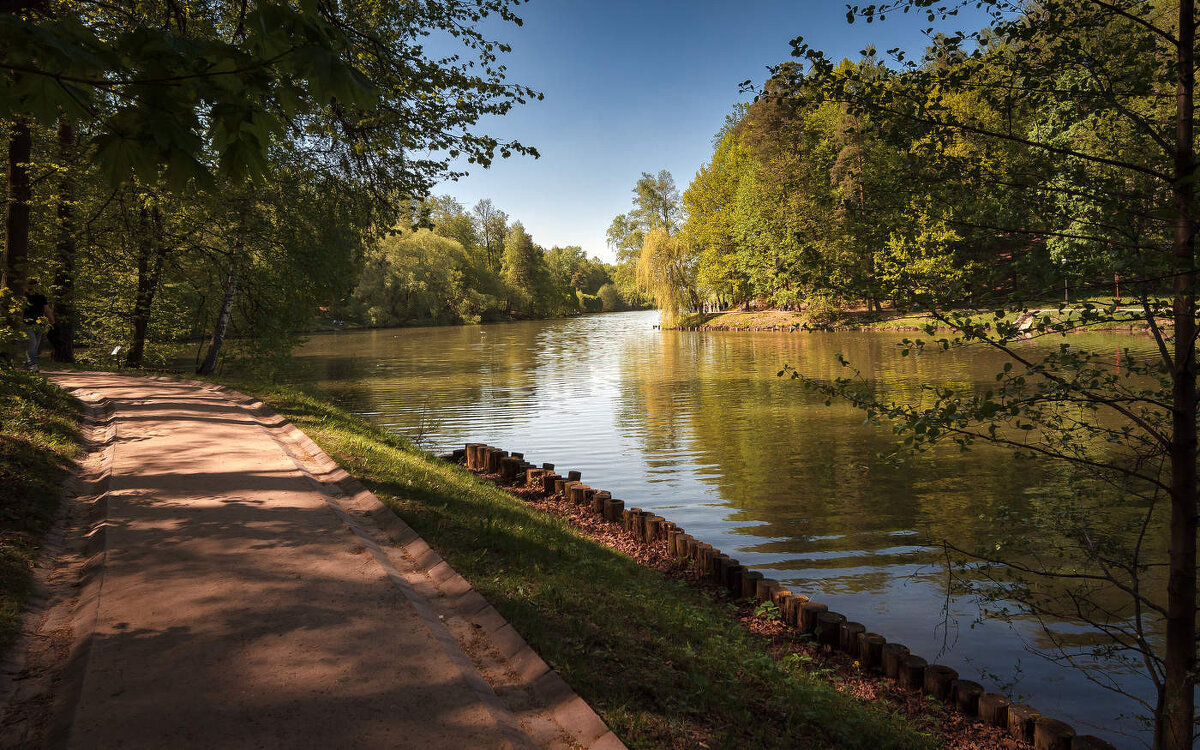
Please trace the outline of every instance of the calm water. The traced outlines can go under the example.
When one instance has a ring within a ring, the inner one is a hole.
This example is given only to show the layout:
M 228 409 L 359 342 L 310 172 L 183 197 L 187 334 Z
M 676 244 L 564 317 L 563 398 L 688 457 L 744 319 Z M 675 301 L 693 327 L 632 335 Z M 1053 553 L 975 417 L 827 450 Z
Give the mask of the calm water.
M 628 313 L 478 327 L 386 330 L 315 336 L 298 352 L 290 380 L 323 392 L 350 409 L 439 451 L 478 441 L 525 453 L 529 460 L 582 471 L 584 480 L 635 506 L 653 510 L 741 560 L 926 657 L 956 667 L 962 676 L 1021 697 L 1044 711 L 1126 747 L 1140 744 L 1100 728 L 1134 732 L 1138 724 L 1117 718 L 1133 704 L 1026 650 L 1046 643 L 1033 623 L 976 622 L 980 610 L 971 600 L 947 597 L 941 540 L 949 539 L 969 549 L 989 538 L 983 515 L 999 505 L 1017 503 L 1056 480 L 1046 468 L 995 449 L 939 450 L 894 466 L 875 457 L 894 446 L 889 429 L 864 424 L 863 415 L 844 404 L 825 405 L 823 399 L 776 375 L 785 362 L 817 377 L 845 374 L 833 357 L 841 351 L 893 399 L 917 395 L 925 382 L 971 388 L 992 381 L 1003 360 L 984 350 L 901 358 L 895 333 L 704 333 L 654 330 L 658 313 Z M 1073 338 L 1097 350 L 1138 344 L 1123 335 Z

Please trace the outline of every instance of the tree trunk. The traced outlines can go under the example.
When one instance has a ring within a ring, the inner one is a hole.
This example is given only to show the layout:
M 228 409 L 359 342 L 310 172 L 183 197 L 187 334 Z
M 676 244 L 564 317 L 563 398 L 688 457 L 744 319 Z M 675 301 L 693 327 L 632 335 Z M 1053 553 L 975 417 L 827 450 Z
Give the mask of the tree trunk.
M 152 219 L 147 222 L 144 209 L 142 224 L 145 235 L 140 243 L 140 249 L 138 257 L 138 277 L 133 320 L 133 332 L 132 341 L 126 359 L 126 367 L 139 368 L 143 365 L 145 342 L 151 318 L 152 309 L 165 256 L 165 251 L 161 238 L 161 219 L 158 209 L 154 208 L 152 212 Z
M 8 289 L 13 296 L 22 301 L 27 287 L 27 264 L 29 244 L 31 184 L 28 168 L 31 157 L 32 140 L 28 123 L 19 119 L 11 126 L 8 159 L 8 199 L 6 209 L 5 262 L 0 283 L 0 289 Z
M 241 249 L 241 239 L 239 238 L 234 250 L 235 253 L 227 280 L 223 301 L 205 359 L 197 369 L 197 374 L 208 375 L 214 372 L 227 331 L 231 316 L 237 289 L 237 266 Z
M 66 168 L 61 181 L 57 211 L 59 238 L 57 244 L 58 267 L 53 288 L 53 307 L 56 334 L 53 338 L 53 359 L 57 362 L 74 362 L 74 340 L 75 320 L 73 279 L 74 275 L 76 246 L 74 220 L 74 184 L 73 173 L 74 149 L 76 140 L 74 128 L 65 118 L 60 118 L 58 125 L 59 155 Z
M 1196 604 L 1197 462 L 1195 320 L 1194 221 L 1192 205 L 1194 198 L 1195 157 L 1193 147 L 1195 0 L 1180 0 L 1177 50 L 1178 76 L 1173 197 L 1175 206 L 1174 237 L 1175 278 L 1174 317 L 1173 429 L 1169 449 L 1171 464 L 1171 499 L 1165 663 L 1160 714 L 1156 723 L 1155 747 L 1161 750 L 1191 750 L 1193 737 L 1196 646 Z

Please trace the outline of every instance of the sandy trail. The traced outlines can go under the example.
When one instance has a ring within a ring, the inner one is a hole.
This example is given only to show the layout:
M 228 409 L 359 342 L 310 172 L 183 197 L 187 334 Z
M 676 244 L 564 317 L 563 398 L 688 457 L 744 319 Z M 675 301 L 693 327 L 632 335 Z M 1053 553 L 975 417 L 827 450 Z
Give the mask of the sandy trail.
M 562 738 L 531 740 L 529 725 L 499 699 L 425 598 L 388 561 L 398 559 L 366 514 L 338 501 L 298 460 L 280 431 L 295 429 L 220 390 L 200 384 L 106 374 L 64 373 L 52 377 L 86 403 L 105 404 L 111 425 L 101 549 L 90 558 L 99 569 L 92 603 L 75 603 L 77 638 L 86 642 L 57 690 L 60 709 L 48 743 L 74 747 L 215 748 L 309 747 L 336 748 L 490 748 L 564 745 Z

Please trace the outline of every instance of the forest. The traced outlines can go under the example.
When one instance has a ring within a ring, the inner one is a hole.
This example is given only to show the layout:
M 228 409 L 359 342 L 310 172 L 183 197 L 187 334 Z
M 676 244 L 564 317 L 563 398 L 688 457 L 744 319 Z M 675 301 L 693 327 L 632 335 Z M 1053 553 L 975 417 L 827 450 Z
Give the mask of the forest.
M 511 155 L 537 157 L 535 148 L 483 134 L 476 124 L 542 94 L 505 80 L 500 58 L 509 48 L 478 29 L 491 16 L 512 27 L 520 23 L 511 0 L 425 4 L 366 3 L 48 2 L 30 0 L 0 14 L 2 89 L 0 101 L 8 158 L 2 292 L 7 318 L 2 342 L 10 358 L 19 358 L 24 336 L 18 317 L 30 291 L 49 297 L 55 319 L 47 340 L 56 361 L 142 367 L 188 356 L 202 372 L 212 372 L 226 357 L 264 368 L 288 355 L 300 332 L 337 323 L 377 326 L 468 322 L 618 309 L 626 304 L 611 282 L 611 269 L 575 247 L 542 249 L 521 226 L 485 199 L 468 212 L 448 197 L 431 197 L 432 186 Z
M 1013 27 L 939 36 L 920 60 L 866 46 L 858 60 L 828 60 L 797 38 L 795 59 L 776 66 L 751 103 L 736 105 L 715 137 L 712 155 L 680 195 L 668 173 L 644 174 L 635 189 L 635 209 L 614 219 L 608 238 L 622 260 L 640 266 L 642 284 L 669 314 L 697 310 L 702 303 L 819 311 L 821 321 L 848 307 L 868 310 L 995 306 L 1020 301 L 1043 305 L 1070 298 L 1152 295 L 1169 290 L 1161 262 L 1149 250 L 1171 242 L 1170 187 L 1155 178 L 1171 160 L 1162 123 L 1175 85 L 1141 62 L 1165 54 L 1142 24 L 1078 3 L 1062 3 L 1054 23 L 1039 29 L 1051 11 L 1023 13 L 997 2 Z M 955 3 L 889 3 L 890 12 L 958 7 Z M 1079 57 L 1048 73 L 1045 66 L 1066 48 Z M 1133 3 L 1155 22 L 1165 14 L 1161 3 Z M 1035 26 L 1027 39 L 1010 33 L 1023 23 Z

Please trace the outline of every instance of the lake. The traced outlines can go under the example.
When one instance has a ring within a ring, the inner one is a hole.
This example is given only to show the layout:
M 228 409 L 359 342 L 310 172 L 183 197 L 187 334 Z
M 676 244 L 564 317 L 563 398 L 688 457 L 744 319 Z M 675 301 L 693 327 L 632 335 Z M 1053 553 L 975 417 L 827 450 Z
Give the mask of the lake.
M 972 599 L 948 595 L 943 539 L 967 548 L 989 543 L 991 513 L 1003 505 L 1017 507 L 1061 480 L 1053 467 L 986 445 L 966 453 L 947 445 L 897 463 L 879 458 L 895 449 L 890 428 L 864 423 L 864 415 L 843 402 L 832 403 L 777 374 L 785 363 L 822 379 L 847 373 L 834 358 L 841 352 L 890 399 L 918 398 L 927 383 L 971 390 L 994 383 L 1003 355 L 980 348 L 902 358 L 896 332 L 756 333 L 660 331 L 656 311 L 480 326 L 363 331 L 314 336 L 298 351 L 284 379 L 322 393 L 341 405 L 438 453 L 475 441 L 525 453 L 527 460 L 581 471 L 585 482 L 635 506 L 654 511 L 732 556 L 924 656 L 1075 725 L 1078 732 L 1100 734 L 1121 747 L 1139 744 L 1114 732 L 1139 733 L 1137 720 L 1113 718 L 1133 710 L 1132 703 L 1029 651 L 1047 645 L 1041 627 L 1029 620 L 979 622 L 979 608 Z M 1149 341 L 1116 333 L 1078 335 L 1069 340 L 1100 351 L 1149 346 Z M 1146 695 L 1150 684 L 1108 665 L 1105 674 Z

